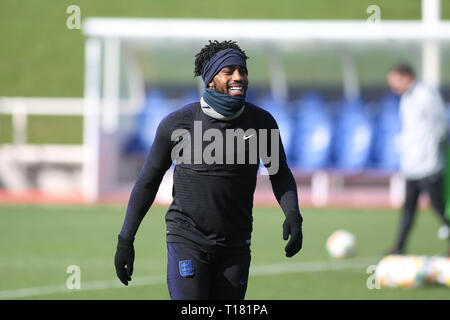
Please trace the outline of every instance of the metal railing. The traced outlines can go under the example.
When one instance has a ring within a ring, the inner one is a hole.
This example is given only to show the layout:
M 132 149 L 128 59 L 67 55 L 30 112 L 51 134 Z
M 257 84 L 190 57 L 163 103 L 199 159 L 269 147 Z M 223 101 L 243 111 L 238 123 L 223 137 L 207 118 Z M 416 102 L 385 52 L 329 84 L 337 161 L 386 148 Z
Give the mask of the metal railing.
M 28 115 L 50 115 L 55 116 L 59 115 L 70 116 L 79 116 L 83 115 L 83 98 L 34 98 L 12 97 L 4 97 L 0 99 L 0 114 L 12 115 L 12 139 L 13 145 L 23 145 L 27 144 L 28 120 Z

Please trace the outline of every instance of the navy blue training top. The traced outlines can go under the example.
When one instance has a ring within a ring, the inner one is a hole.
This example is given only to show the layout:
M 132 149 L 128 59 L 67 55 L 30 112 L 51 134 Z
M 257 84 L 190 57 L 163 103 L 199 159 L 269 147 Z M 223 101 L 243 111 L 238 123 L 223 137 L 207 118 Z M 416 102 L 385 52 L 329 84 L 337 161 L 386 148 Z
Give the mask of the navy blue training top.
M 268 168 L 273 164 L 276 155 L 278 164 L 276 172 L 268 170 L 273 192 L 285 215 L 300 215 L 296 183 L 288 166 L 281 138 L 277 134 L 278 152 L 272 155 L 272 129 L 278 129 L 277 123 L 270 113 L 265 110 L 247 102 L 241 115 L 235 119 L 226 121 L 213 118 L 205 114 L 198 102 L 189 104 L 165 117 L 158 126 L 155 139 L 131 193 L 122 229 L 120 235 L 125 238 L 133 239 L 141 222 L 154 200 L 163 176 L 172 164 L 174 155 L 181 157 L 175 166 L 173 176 L 173 200 L 166 214 L 167 242 L 180 242 L 189 244 L 207 252 L 234 251 L 245 250 L 249 248 L 252 229 L 252 218 L 253 198 L 261 155 L 270 155 L 272 162 L 263 164 Z M 204 155 L 211 155 L 214 161 L 209 160 Z M 258 156 L 256 160 L 254 156 L 256 147 Z

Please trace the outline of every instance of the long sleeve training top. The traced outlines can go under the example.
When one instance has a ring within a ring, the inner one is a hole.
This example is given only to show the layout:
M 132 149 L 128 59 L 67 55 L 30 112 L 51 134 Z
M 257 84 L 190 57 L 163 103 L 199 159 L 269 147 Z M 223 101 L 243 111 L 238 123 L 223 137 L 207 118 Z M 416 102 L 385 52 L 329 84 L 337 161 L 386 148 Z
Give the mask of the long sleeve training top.
M 131 193 L 123 225 L 120 234 L 123 238 L 133 239 L 141 222 L 154 200 L 163 176 L 172 164 L 176 162 L 173 175 L 173 200 L 166 214 L 167 242 L 183 242 L 200 248 L 205 251 L 210 252 L 245 249 L 251 244 L 253 196 L 256 187 L 257 173 L 261 162 L 265 165 L 269 173 L 273 192 L 285 215 L 301 215 L 299 210 L 296 183 L 286 161 L 286 155 L 278 131 L 277 123 L 270 113 L 248 102 L 240 116 L 228 121 L 219 120 L 204 114 L 199 102 L 189 104 L 165 117 L 158 126 L 155 139 Z

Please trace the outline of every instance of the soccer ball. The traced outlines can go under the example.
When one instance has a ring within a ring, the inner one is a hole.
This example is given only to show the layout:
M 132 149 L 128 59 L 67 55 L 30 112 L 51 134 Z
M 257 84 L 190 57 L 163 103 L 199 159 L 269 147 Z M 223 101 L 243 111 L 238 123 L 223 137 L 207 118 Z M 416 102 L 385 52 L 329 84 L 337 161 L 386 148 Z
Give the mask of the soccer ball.
M 446 225 L 442 225 L 438 230 L 438 238 L 442 240 L 445 240 L 449 238 L 450 232 L 450 228 Z
M 327 240 L 326 244 L 326 248 L 331 257 L 338 259 L 342 259 L 347 258 L 355 254 L 355 238 L 350 232 L 343 230 L 338 230 L 331 235 Z
M 426 282 L 431 284 L 435 284 L 444 285 L 450 287 L 450 257 L 434 256 L 429 259 L 426 270 Z
M 378 283 L 383 287 L 394 287 L 413 288 L 421 286 L 428 281 L 428 257 L 409 255 L 410 256 L 394 255 L 388 255 L 381 260 L 378 264 L 375 273 L 375 277 Z

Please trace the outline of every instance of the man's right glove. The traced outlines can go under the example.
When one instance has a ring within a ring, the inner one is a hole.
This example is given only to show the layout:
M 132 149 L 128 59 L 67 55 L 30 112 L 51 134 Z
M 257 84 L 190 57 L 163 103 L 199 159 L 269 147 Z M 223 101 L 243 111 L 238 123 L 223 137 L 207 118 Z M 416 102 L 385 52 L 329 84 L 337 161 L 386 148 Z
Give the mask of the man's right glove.
M 133 272 L 133 266 L 135 255 L 133 243 L 135 239 L 130 239 L 122 238 L 119 234 L 117 248 L 114 260 L 115 267 L 117 276 L 123 284 L 127 286 L 129 281 L 131 281 L 131 277 Z
M 286 256 L 291 257 L 300 251 L 302 247 L 303 238 L 302 229 L 302 218 L 300 214 L 290 214 L 285 216 L 286 218 L 283 224 L 283 240 L 289 240 L 285 248 Z

